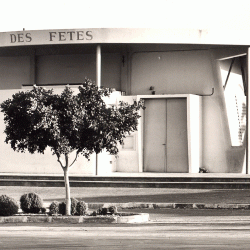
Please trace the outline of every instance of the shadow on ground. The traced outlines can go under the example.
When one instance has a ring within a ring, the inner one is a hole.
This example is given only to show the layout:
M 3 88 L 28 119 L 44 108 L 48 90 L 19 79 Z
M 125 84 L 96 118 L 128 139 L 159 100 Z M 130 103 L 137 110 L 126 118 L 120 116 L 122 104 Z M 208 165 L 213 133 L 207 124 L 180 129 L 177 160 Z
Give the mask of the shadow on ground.
M 242 190 L 235 190 L 231 193 L 229 189 L 227 193 L 225 190 L 215 190 L 217 191 L 190 193 L 185 193 L 163 194 L 150 194 L 152 195 L 143 194 L 135 195 L 137 194 L 129 195 L 111 195 L 113 194 L 108 195 L 87 197 L 77 195 L 76 197 L 72 192 L 71 196 L 79 200 L 82 200 L 88 203 L 93 203 L 97 202 L 104 203 L 125 203 L 129 202 L 164 203 L 208 203 L 215 204 L 220 203 L 237 204 L 242 203 L 240 204 L 250 203 L 250 191 L 248 195 L 243 195 Z M 52 201 L 54 199 L 45 199 L 48 201 Z M 135 191 L 136 194 L 136 188 Z M 60 201 L 60 199 L 57 200 Z
M 250 204 L 250 190 L 228 189 L 182 189 L 160 188 L 112 188 L 108 187 L 104 188 L 96 187 L 71 187 L 71 197 L 90 203 L 94 203 L 98 202 L 103 203 L 123 203 L 132 202 L 155 203 L 203 203 L 216 204 L 220 203 L 233 204 Z M 7 195 L 17 200 L 25 193 L 34 192 L 40 195 L 43 200 L 49 202 L 56 200 L 61 201 L 65 200 L 65 187 L 49 187 L 9 186 L 0 186 L 0 195 Z

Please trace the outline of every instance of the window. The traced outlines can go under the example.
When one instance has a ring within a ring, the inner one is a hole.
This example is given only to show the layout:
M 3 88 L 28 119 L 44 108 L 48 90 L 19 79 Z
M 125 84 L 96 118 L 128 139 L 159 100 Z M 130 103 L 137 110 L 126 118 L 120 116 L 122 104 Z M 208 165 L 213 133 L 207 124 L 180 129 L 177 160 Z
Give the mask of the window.
M 232 58 L 234 59 L 220 61 L 221 72 L 222 80 L 224 91 L 229 126 L 231 141 L 232 146 L 242 146 L 246 129 L 246 98 L 245 93 L 243 72 L 244 72 L 242 64 L 243 59 L 239 58 Z

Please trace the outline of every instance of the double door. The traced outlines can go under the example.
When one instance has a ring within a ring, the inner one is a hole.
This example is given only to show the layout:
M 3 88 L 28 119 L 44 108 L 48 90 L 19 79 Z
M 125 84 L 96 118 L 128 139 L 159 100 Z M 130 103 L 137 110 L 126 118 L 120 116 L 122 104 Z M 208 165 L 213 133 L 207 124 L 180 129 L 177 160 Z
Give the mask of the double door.
M 187 127 L 187 98 L 160 98 L 158 99 L 145 99 L 145 104 L 146 108 L 144 112 L 143 151 L 143 172 L 162 172 L 175 173 L 188 172 L 188 150 Z

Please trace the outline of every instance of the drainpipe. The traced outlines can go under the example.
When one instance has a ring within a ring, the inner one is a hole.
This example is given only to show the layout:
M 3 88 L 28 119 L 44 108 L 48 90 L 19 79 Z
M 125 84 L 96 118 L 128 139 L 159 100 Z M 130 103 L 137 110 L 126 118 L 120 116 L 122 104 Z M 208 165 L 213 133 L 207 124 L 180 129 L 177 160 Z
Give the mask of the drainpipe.
M 101 46 L 99 45 L 97 45 L 96 50 L 96 83 L 99 89 L 101 86 Z M 98 154 L 96 154 L 96 168 L 95 175 L 98 175 Z
M 247 139 L 246 146 L 246 174 L 249 174 L 250 158 L 249 152 L 250 146 L 250 137 L 249 139 L 250 132 L 249 134 L 250 128 L 250 124 L 249 120 L 250 116 L 250 110 L 249 106 L 250 102 L 250 67 L 250 47 L 248 47 L 247 58 L 247 94 L 246 109 L 247 107 L 246 118 Z

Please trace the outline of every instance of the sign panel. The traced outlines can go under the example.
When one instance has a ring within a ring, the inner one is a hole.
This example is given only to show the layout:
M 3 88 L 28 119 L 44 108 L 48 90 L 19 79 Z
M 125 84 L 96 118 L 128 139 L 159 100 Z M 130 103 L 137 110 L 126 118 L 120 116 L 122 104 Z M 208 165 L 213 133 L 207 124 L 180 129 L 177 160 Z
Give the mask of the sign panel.
M 40 30 L 5 32 L 0 33 L 0 47 L 11 46 L 39 45 L 60 44 L 87 44 L 94 43 L 98 44 L 105 43 L 150 43 L 183 44 L 224 44 L 245 45 L 249 44 L 249 32 L 244 32 L 240 30 L 236 31 L 220 30 L 183 29 L 167 29 L 139 28 L 135 29 L 131 28 L 94 28 L 92 29 L 76 29 L 54 30 Z

